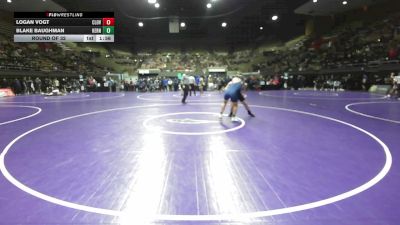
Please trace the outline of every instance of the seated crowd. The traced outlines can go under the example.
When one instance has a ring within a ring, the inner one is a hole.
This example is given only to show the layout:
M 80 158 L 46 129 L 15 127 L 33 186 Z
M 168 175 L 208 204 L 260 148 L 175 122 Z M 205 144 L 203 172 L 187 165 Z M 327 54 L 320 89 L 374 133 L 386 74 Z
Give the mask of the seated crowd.
M 221 67 L 229 71 L 244 72 L 258 71 L 258 75 L 247 76 L 246 81 L 250 89 L 258 90 L 269 89 L 314 87 L 316 89 L 327 89 L 366 90 L 373 84 L 381 84 L 390 83 L 387 72 L 377 73 L 349 73 L 345 69 L 358 68 L 366 69 L 377 67 L 386 64 L 400 64 L 400 33 L 399 14 L 389 15 L 386 19 L 371 23 L 361 22 L 339 27 L 319 38 L 311 37 L 306 37 L 292 45 L 279 46 L 269 51 L 259 48 L 228 52 L 212 50 L 190 51 L 166 51 L 156 50 L 134 54 L 130 53 L 122 53 L 112 49 L 105 49 L 97 51 L 72 50 L 59 43 L 15 43 L 4 35 L 0 35 L 0 71 L 9 70 L 55 72 L 70 72 L 75 76 L 62 78 L 25 77 L 9 78 L 0 78 L 0 87 L 11 87 L 19 94 L 25 94 L 45 92 L 52 88 L 68 88 L 69 90 L 94 91 L 99 89 L 112 90 L 117 86 L 126 91 L 148 91 L 177 90 L 179 86 L 179 79 L 172 77 L 168 78 L 163 76 L 142 78 L 135 80 L 114 81 L 97 77 L 104 77 L 110 70 L 101 58 L 112 61 L 116 64 L 138 69 L 156 69 L 161 72 L 188 71 L 205 76 L 207 83 L 219 87 L 226 83 L 225 78 L 205 75 L 208 68 Z M 343 73 L 322 72 L 336 69 L 343 69 Z M 88 78 L 84 80 L 76 78 L 80 74 L 86 74 Z M 95 74 L 97 79 L 89 77 Z M 311 75 L 303 75 L 308 71 Z

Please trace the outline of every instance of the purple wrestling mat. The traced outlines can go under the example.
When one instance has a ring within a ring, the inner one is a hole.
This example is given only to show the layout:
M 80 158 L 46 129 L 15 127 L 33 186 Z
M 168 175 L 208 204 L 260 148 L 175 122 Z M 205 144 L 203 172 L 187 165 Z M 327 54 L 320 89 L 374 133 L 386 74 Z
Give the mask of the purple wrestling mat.
M 399 160 L 400 102 L 386 99 L 380 95 L 358 92 L 267 91 L 246 93 L 247 101 L 256 117 L 249 117 L 243 106 L 239 103 L 238 122 L 231 122 L 229 117 L 218 118 L 223 96 L 217 92 L 207 92 L 200 96 L 189 96 L 186 105 L 180 104 L 180 92 L 157 93 L 85 93 L 54 97 L 34 96 L 21 96 L 0 99 L 0 171 L 0 224 L 116 224 L 120 225 L 143 224 L 213 224 L 324 225 L 397 225 L 400 220 L 400 174 Z

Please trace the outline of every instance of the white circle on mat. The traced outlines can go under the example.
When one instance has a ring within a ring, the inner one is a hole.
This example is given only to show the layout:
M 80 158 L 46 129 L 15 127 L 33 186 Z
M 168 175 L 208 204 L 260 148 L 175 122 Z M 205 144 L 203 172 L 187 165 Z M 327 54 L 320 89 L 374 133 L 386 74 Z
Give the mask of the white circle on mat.
M 328 100 L 370 100 L 385 99 L 386 97 L 387 96 L 376 94 L 370 94 L 378 97 L 366 97 L 364 98 L 360 97 L 348 98 L 340 96 L 340 94 L 337 95 L 339 96 L 328 96 L 324 97 L 320 96 L 316 97 L 317 96 L 301 96 L 300 94 L 301 92 L 281 92 L 283 93 L 290 94 L 288 95 L 277 95 L 269 94 L 265 91 L 262 91 L 258 94 L 262 96 L 281 98 L 303 99 Z M 320 92 L 321 91 L 316 91 L 316 93 Z M 295 96 L 296 94 L 294 93 L 298 93 L 297 96 Z M 344 92 L 340 92 L 338 93 L 342 93 Z M 289 95 L 292 94 L 294 95 Z
M 45 96 L 44 99 L 73 99 L 86 98 L 91 96 L 89 95 L 85 94 L 87 95 L 68 95 L 52 96 Z
M 175 94 L 171 96 L 174 98 L 176 98 L 177 99 L 165 99 L 164 100 L 165 96 L 154 96 L 154 94 L 140 94 L 142 95 L 138 95 L 137 98 L 138 99 L 146 101 L 166 102 L 175 102 L 179 101 L 177 98 L 183 98 L 183 96 L 179 96 L 179 94 Z M 190 96 L 187 97 L 187 102 L 222 102 L 223 100 L 221 95 L 221 99 L 209 99 L 208 101 L 208 98 L 216 96 L 216 97 L 220 97 L 219 96 L 210 94 L 210 96 L 205 96 L 204 99 L 197 99 L 197 98 L 201 96 L 196 96 L 196 99 L 195 99 L 194 99 Z M 152 95 L 157 98 L 151 98 Z
M 373 134 L 366 130 L 350 123 L 330 117 L 308 112 L 291 109 L 267 106 L 251 105 L 251 107 L 269 109 L 297 113 L 324 119 L 338 123 L 357 130 L 377 142 L 381 147 L 386 159 L 384 165 L 377 175 L 365 183 L 355 188 L 343 193 L 328 198 L 293 206 L 289 206 L 282 208 L 260 211 L 243 213 L 227 214 L 205 215 L 169 215 L 163 214 L 149 215 L 144 218 L 138 217 L 147 221 L 236 221 L 247 221 L 252 219 L 297 212 L 320 207 L 334 203 L 352 197 L 365 191 L 372 187 L 382 180 L 388 173 L 392 165 L 392 156 L 390 151 L 386 144 Z M 104 110 L 81 114 L 57 120 L 40 126 L 30 130 L 18 136 L 6 146 L 0 156 L 0 170 L 8 181 L 21 190 L 36 197 L 49 202 L 66 207 L 78 210 L 105 215 L 122 217 L 127 215 L 123 211 L 113 210 L 89 206 L 66 201 L 40 192 L 29 187 L 19 181 L 10 174 L 5 165 L 5 157 L 15 143 L 24 137 L 38 130 L 51 125 L 72 119 L 81 117 L 114 111 L 163 106 L 176 106 L 181 104 L 157 104 L 159 105 L 136 106 Z M 219 105 L 211 103 L 204 104 L 201 103 L 192 105 Z
M 195 98 L 196 97 L 204 97 L 204 98 L 208 97 L 212 97 L 212 95 L 208 93 L 209 94 L 202 94 L 204 95 L 196 94 Z M 173 94 L 172 96 L 176 98 L 181 98 L 184 97 L 180 94 Z M 190 97 L 192 96 L 187 96 Z
M 314 92 L 316 93 L 310 92 L 294 92 L 293 95 L 300 96 L 305 96 L 309 97 L 307 96 L 318 97 L 339 97 L 339 94 L 336 92 Z
M 212 135 L 226 133 L 235 131 L 244 127 L 245 126 L 245 122 L 242 118 L 237 117 L 240 123 L 239 125 L 229 129 L 214 131 L 192 132 L 184 132 L 165 130 L 157 128 L 153 128 L 150 124 L 150 121 L 164 117 L 166 117 L 178 115 L 211 115 L 217 123 L 219 120 L 218 115 L 219 117 L 219 113 L 207 112 L 178 112 L 180 113 L 175 113 L 163 114 L 150 117 L 143 121 L 143 126 L 147 129 L 151 131 L 153 131 L 161 133 L 177 135 Z M 225 119 L 223 118 L 220 120 L 222 121 Z M 194 121 L 191 122 L 194 123 Z
M 117 98 L 126 96 L 124 95 L 126 94 L 119 94 L 114 96 L 96 97 L 94 98 L 84 97 L 81 99 L 78 98 L 80 97 L 72 98 L 68 98 L 61 99 L 63 98 L 53 99 L 45 99 L 47 98 L 43 97 L 42 101 L 34 101 L 30 102 L 28 101 L 24 102 L 18 101 L 0 101 L 0 104 L 6 104 L 23 103 L 28 104 L 33 103 L 37 104 L 42 103 L 54 103 L 73 102 L 83 102 L 87 101 L 104 100 Z M 15 98 L 32 97 L 30 96 L 18 96 Z
M 0 105 L 0 107 L 15 108 L 29 108 L 38 110 L 34 113 L 30 115 L 23 117 L 7 121 L 3 122 L 0 122 L 0 125 L 10 124 L 11 123 L 26 119 L 33 117 L 40 113 L 41 113 L 42 109 L 38 107 L 33 106 L 15 105 Z
M 384 121 L 393 123 L 400 124 L 400 121 L 396 120 L 389 119 L 375 116 L 360 112 L 350 108 L 352 107 L 350 106 L 359 105 L 377 104 L 400 104 L 399 102 L 358 102 L 356 103 L 352 103 L 345 106 L 346 110 L 352 113 L 362 116 L 370 118 Z

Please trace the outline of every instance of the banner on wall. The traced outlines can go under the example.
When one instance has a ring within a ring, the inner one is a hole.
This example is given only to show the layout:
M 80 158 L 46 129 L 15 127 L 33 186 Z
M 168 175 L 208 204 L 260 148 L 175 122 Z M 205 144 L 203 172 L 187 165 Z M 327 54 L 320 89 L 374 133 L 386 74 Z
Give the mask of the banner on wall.
M 8 97 L 15 96 L 15 95 L 11 89 L 9 88 L 3 88 L 5 89 L 0 89 L 0 97 Z

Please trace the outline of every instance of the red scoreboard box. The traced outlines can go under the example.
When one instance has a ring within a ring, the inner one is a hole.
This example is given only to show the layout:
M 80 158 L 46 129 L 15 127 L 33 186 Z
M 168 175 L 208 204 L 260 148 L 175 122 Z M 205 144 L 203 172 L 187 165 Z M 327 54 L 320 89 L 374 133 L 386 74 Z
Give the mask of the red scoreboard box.
M 114 18 L 103 18 L 102 21 L 102 25 L 105 26 L 114 26 L 115 20 L 114 22 Z

